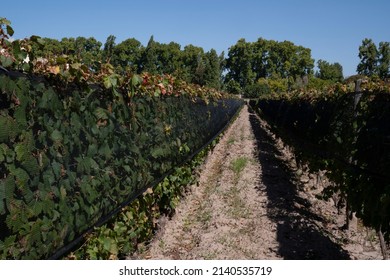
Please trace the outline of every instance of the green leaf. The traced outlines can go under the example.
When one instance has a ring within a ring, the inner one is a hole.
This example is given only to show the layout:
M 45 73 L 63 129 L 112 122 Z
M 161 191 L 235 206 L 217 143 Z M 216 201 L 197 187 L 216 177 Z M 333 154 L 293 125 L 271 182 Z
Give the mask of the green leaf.
M 126 172 L 130 172 L 131 171 L 131 167 L 128 165 L 124 165 L 123 167 Z
M 15 115 L 14 113 L 15 119 L 20 126 L 21 129 L 27 128 L 27 124 L 26 113 L 24 108 L 20 106 L 15 111 Z
M 116 87 L 118 83 L 118 75 L 114 74 L 113 73 L 112 75 L 105 77 L 103 82 L 106 89 L 109 89 L 113 87 Z
M 28 154 L 26 158 L 22 163 L 22 167 L 31 175 L 29 176 L 34 176 L 38 174 L 40 169 L 39 165 L 36 158 L 35 158 L 30 154 Z
M 16 159 L 19 161 L 23 161 L 26 157 L 29 151 L 28 150 L 26 146 L 22 143 L 15 145 Z
M 58 180 L 61 176 L 61 164 L 55 161 L 53 161 L 51 165 L 53 170 L 54 174 Z
M 104 237 L 103 240 L 103 246 L 104 250 L 109 251 L 110 251 L 111 245 L 111 239 L 109 238 Z
M 77 70 L 81 68 L 82 64 L 80 63 L 74 63 L 70 65 L 71 67 L 72 68 Z
M 19 186 L 24 187 L 26 186 L 28 181 L 30 178 L 27 172 L 21 168 L 17 168 L 13 170 L 12 169 L 11 174 L 15 176 L 16 181 Z
M 13 63 L 13 61 L 11 57 L 1 55 L 0 58 L 1 65 L 4 67 L 8 67 L 12 65 Z
M 6 28 L 8 35 L 13 36 L 14 32 L 13 28 L 9 25 L 7 25 Z
M 131 80 L 131 84 L 132 86 L 136 86 L 140 84 L 142 82 L 142 78 L 138 75 L 133 75 L 132 79 Z
M 112 153 L 110 148 L 108 144 L 106 143 L 105 143 L 100 147 L 99 152 L 99 154 L 102 155 L 106 158 L 106 160 L 110 158 Z
M 98 107 L 95 111 L 95 115 L 98 119 L 102 119 L 104 120 L 108 119 L 107 111 L 108 113 L 108 111 L 104 109 L 99 107 L 99 109 Z
M 62 133 L 60 131 L 56 130 L 54 130 L 51 134 L 51 139 L 55 142 L 61 142 L 63 139 Z
M 64 199 L 66 198 L 67 194 L 66 190 L 64 186 L 61 186 L 60 189 L 61 198 Z

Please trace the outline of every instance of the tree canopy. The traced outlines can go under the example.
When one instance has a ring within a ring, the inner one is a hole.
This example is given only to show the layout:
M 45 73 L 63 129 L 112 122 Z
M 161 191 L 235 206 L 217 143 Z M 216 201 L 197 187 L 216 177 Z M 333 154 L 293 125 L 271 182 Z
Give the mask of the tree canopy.
M 61 56 L 73 57 L 77 61 L 82 61 L 92 70 L 98 70 L 99 64 L 95 62 L 112 64 L 118 73 L 135 72 L 133 73 L 149 72 L 153 74 L 171 74 L 186 81 L 219 89 L 224 88 L 232 92 L 239 93 L 247 89 L 254 93 L 254 89 L 259 89 L 263 92 L 268 92 L 267 86 L 273 92 L 285 91 L 295 87 L 310 85 L 314 78 L 333 83 L 343 81 L 343 68 L 340 63 L 330 63 L 321 59 L 317 61 L 318 71 L 314 74 L 314 60 L 311 56 L 311 50 L 288 41 L 278 41 L 261 38 L 254 42 L 248 42 L 242 38 L 230 47 L 226 58 L 223 52 L 219 54 L 213 49 L 206 51 L 201 47 L 189 44 L 183 47 L 176 42 L 162 43 L 155 41 L 152 35 L 146 46 L 134 38 L 129 38 L 117 44 L 115 35 L 109 35 L 104 44 L 91 37 L 63 38 L 59 40 L 47 38 L 43 38 L 44 45 L 34 48 L 34 56 L 49 59 L 56 59 Z M 356 69 L 359 74 L 370 76 L 375 75 L 381 78 L 388 78 L 390 74 L 390 42 L 380 42 L 378 46 L 370 39 L 364 39 L 359 49 L 360 62 Z M 320 85 L 324 83 L 321 82 L 315 83 Z
M 246 42 L 245 39 L 241 39 L 229 49 L 228 56 L 226 63 L 226 67 L 228 71 L 227 80 L 233 80 L 239 83 L 242 88 L 254 83 L 261 78 L 268 78 L 276 75 L 291 80 L 304 77 L 306 75 L 312 74 L 314 66 L 314 61 L 311 56 L 311 50 L 301 46 L 297 46 L 289 41 L 285 41 L 281 42 L 260 38 L 255 42 Z
M 343 67 L 338 63 L 334 63 L 332 64 L 324 60 L 321 60 L 321 59 L 317 61 L 317 65 L 319 70 L 316 74 L 316 78 L 317 77 L 324 80 L 330 80 L 336 82 L 341 82 L 343 79 Z
M 365 38 L 362 42 L 362 44 L 359 48 L 359 53 L 358 55 L 361 60 L 357 67 L 357 72 L 362 75 L 371 76 L 376 75 L 383 79 L 390 77 L 390 42 L 380 42 L 378 48 L 375 44 L 372 39 Z

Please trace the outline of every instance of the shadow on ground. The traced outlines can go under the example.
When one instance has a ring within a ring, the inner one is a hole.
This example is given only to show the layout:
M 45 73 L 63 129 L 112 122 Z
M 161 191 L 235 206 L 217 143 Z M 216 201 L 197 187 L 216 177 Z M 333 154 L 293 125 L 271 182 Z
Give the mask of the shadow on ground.
M 277 149 L 274 141 L 261 126 L 258 118 L 254 113 L 250 111 L 250 122 L 256 138 L 258 158 L 262 167 L 261 180 L 265 186 L 268 198 L 267 213 L 270 219 L 277 224 L 277 240 L 279 243 L 279 249 L 278 254 L 285 259 L 289 259 L 302 260 L 306 259 L 327 260 L 335 259 L 339 260 L 346 259 L 350 259 L 348 252 L 342 249 L 340 245 L 332 241 L 327 235 L 326 231 L 320 228 L 317 224 L 324 222 L 322 217 L 310 211 L 310 202 L 298 195 L 297 186 L 293 181 L 294 176 L 293 173 L 280 158 L 281 154 Z

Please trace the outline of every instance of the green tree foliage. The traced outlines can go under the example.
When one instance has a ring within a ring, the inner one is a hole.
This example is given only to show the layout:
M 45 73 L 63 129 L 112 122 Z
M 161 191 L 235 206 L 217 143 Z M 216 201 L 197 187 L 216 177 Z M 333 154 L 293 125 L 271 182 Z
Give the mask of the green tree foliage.
M 182 51 L 183 69 L 183 73 L 182 74 L 184 79 L 188 82 L 195 82 L 197 83 L 202 80 L 203 73 L 204 69 L 202 57 L 204 56 L 204 52 L 203 48 L 195 46 L 190 44 L 190 45 L 185 46 L 183 52 Z
M 379 45 L 379 56 L 378 63 L 379 61 L 378 70 L 378 76 L 384 79 L 390 77 L 390 42 L 380 42 Z
M 271 90 L 266 80 L 263 77 L 263 79 L 256 83 L 248 85 L 244 88 L 244 92 L 243 96 L 246 98 L 258 98 L 261 96 L 267 95 L 271 93 Z
M 255 42 L 246 42 L 245 39 L 241 39 L 229 49 L 226 65 L 228 72 L 226 81 L 233 80 L 239 83 L 242 88 L 255 83 L 259 78 L 268 78 L 277 75 L 281 78 L 290 80 L 290 85 L 296 79 L 311 74 L 314 66 L 314 61 L 311 57 L 311 50 L 301 46 L 297 46 L 289 41 L 285 41 L 281 42 L 260 38 Z
M 228 71 L 227 80 L 233 80 L 239 83 L 242 89 L 248 85 L 253 84 L 256 78 L 256 73 L 253 68 L 253 44 L 245 41 L 245 39 L 240 39 L 236 44 L 230 47 L 228 53 L 228 57 L 226 61 L 226 67 Z
M 241 88 L 240 84 L 236 81 L 232 79 L 228 81 L 225 86 L 227 91 L 232 94 L 241 94 Z
M 134 38 L 127 39 L 118 44 L 115 43 L 116 37 L 110 34 L 102 49 L 102 43 L 91 37 L 64 38 L 60 40 L 47 38 L 43 38 L 43 47 L 36 42 L 32 43 L 34 56 L 55 61 L 64 56 L 74 61 L 82 62 L 89 67 L 90 70 L 98 70 L 102 61 L 112 64 L 118 73 L 123 74 L 127 72 L 139 73 L 144 72 L 148 72 L 152 74 L 171 74 L 188 82 L 215 88 L 220 90 L 222 83 L 222 75 L 225 65 L 224 53 L 219 54 L 213 49 L 207 52 L 200 47 L 192 45 L 186 45 L 183 50 L 178 43 L 172 42 L 167 44 L 156 42 L 152 35 L 146 47 Z
M 112 35 L 109 35 L 106 40 L 105 45 L 104 43 L 103 55 L 103 59 L 108 62 L 110 62 L 111 58 L 112 58 L 115 46 L 115 43 L 116 37 Z
M 94 38 L 92 37 L 88 38 L 82 37 L 77 37 L 74 42 L 74 46 L 75 54 L 78 60 L 82 61 L 87 65 L 90 67 L 93 67 L 93 65 L 96 61 L 100 61 L 102 53 L 101 52 L 102 43 L 98 41 Z
M 74 55 L 76 51 L 75 52 L 76 48 L 75 43 L 76 42 L 75 38 L 71 38 L 73 37 L 69 38 L 62 38 L 60 42 L 62 49 L 62 53 L 69 56 Z
M 357 72 L 360 74 L 370 76 L 374 75 L 376 72 L 378 60 L 378 51 L 376 46 L 374 42 L 370 39 L 365 38 L 362 42 L 362 44 L 359 48 L 359 57 L 361 60 L 357 67 Z
M 289 87 L 289 83 L 288 79 L 284 78 L 281 78 L 279 75 L 275 74 L 270 77 L 266 79 L 267 78 L 260 78 L 258 81 L 258 83 L 266 83 L 269 87 L 271 91 L 271 92 L 280 93 L 287 92 Z
M 388 78 L 390 71 L 389 69 L 390 65 L 390 42 L 380 42 L 378 48 L 375 44 L 372 39 L 367 39 L 367 38 L 362 41 L 362 44 L 359 48 L 359 54 L 360 62 L 357 67 L 358 74 L 369 76 L 373 76 L 376 75 L 383 79 Z
M 120 43 L 114 47 L 113 51 L 112 64 L 118 68 L 119 72 L 123 72 L 127 71 L 136 72 L 140 69 L 141 59 L 144 49 L 142 45 L 139 41 L 134 38 L 130 38 Z
M 42 38 L 43 42 L 42 46 L 39 46 L 37 42 L 32 44 L 33 48 L 32 49 L 36 57 L 42 57 L 49 59 L 62 55 L 64 52 L 61 42 L 55 39 L 47 38 Z
M 204 84 L 209 87 L 218 88 L 220 88 L 221 82 L 222 69 L 221 62 L 220 58 L 217 53 L 213 48 L 209 52 L 205 53 L 205 58 L 206 64 L 204 76 Z
M 155 74 L 159 73 L 158 51 L 158 43 L 154 41 L 154 37 L 152 35 L 149 40 L 145 50 L 143 54 L 142 61 L 142 70 L 150 73 Z
M 161 43 L 157 45 L 157 56 L 159 68 L 159 73 L 162 74 L 173 74 L 180 73 L 180 69 L 181 69 L 183 64 L 182 61 L 181 47 L 178 43 L 172 42 L 168 43 L 170 44 L 161 44 Z
M 332 64 L 324 60 L 319 60 L 317 61 L 317 65 L 319 70 L 316 74 L 317 77 L 324 80 L 330 80 L 336 82 L 341 82 L 343 79 L 343 69 L 341 65 L 342 64 L 336 63 L 338 62 Z

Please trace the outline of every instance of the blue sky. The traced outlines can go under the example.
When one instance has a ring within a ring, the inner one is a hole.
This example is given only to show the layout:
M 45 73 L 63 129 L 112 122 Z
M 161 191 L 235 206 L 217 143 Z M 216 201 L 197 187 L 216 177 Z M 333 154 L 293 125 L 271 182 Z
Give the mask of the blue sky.
M 355 74 L 357 64 L 359 63 L 358 48 L 364 38 L 372 38 L 377 45 L 381 41 L 390 41 L 390 0 L 371 0 L 367 1 L 355 0 L 322 0 L 318 1 L 300 0 L 236 0 L 151 0 L 147 1 L 117 0 L 71 0 L 61 1 L 45 0 L 25 1 L 4 1 L 0 6 L 0 17 L 5 17 L 10 20 L 15 31 L 14 38 L 24 38 L 33 35 L 60 39 L 64 37 L 94 37 L 103 43 L 110 34 L 117 36 L 116 44 L 128 38 L 135 38 L 145 45 L 152 34 L 157 42 L 167 43 L 174 41 L 183 46 L 190 44 L 202 47 L 207 51 L 213 48 L 219 53 L 223 51 L 227 52 L 229 47 L 235 44 L 241 37 L 249 41 L 256 41 L 259 37 L 280 41 L 287 40 L 311 49 L 314 60 L 322 59 L 332 63 L 339 62 L 343 67 L 345 76 Z

